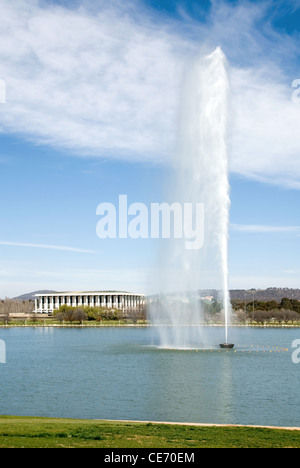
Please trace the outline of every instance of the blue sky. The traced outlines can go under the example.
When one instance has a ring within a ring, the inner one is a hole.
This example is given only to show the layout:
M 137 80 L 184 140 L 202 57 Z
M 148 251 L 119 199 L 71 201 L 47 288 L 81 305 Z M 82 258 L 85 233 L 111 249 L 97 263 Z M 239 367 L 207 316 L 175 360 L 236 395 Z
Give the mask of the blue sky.
M 158 241 L 148 239 L 99 239 L 96 235 L 96 206 L 102 202 L 117 203 L 119 194 L 127 194 L 129 202 L 161 202 L 170 175 L 175 144 L 181 78 L 191 59 L 220 45 L 228 60 L 231 85 L 231 122 L 229 138 L 231 201 L 229 255 L 230 288 L 300 287 L 299 249 L 300 233 L 300 105 L 292 101 L 292 81 L 300 78 L 300 1 L 186 1 L 154 0 L 74 1 L 0 0 L 1 13 L 0 44 L 0 78 L 6 82 L 6 104 L 0 104 L 0 192 L 0 297 L 12 296 L 39 289 L 70 290 L 119 289 L 154 293 L 151 277 L 155 274 Z

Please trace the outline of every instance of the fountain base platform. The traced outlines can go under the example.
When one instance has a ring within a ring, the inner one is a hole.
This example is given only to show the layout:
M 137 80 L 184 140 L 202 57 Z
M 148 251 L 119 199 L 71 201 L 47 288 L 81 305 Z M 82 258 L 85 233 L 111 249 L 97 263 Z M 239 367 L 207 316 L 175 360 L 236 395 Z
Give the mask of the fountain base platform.
M 219 345 L 221 347 L 219 348 L 226 349 L 232 349 L 234 346 L 234 344 L 228 343 L 224 343 Z

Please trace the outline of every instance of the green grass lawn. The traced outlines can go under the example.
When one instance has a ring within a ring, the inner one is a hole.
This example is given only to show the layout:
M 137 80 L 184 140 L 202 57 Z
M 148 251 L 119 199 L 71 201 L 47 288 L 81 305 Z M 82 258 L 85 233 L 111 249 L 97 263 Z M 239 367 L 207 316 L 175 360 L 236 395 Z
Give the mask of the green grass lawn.
M 0 448 L 188 448 L 233 447 L 242 448 L 271 447 L 278 448 L 289 447 L 300 448 L 300 431 L 294 431 L 277 429 L 242 427 L 214 427 L 179 425 L 152 423 L 137 423 L 133 422 L 82 420 L 44 418 L 27 417 L 0 416 Z

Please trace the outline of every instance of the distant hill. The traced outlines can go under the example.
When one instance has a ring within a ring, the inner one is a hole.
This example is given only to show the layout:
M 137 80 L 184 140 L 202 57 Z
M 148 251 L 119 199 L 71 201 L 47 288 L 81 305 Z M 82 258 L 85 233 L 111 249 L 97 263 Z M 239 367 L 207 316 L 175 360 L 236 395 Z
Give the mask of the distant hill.
M 36 291 L 24 294 L 21 295 L 13 298 L 15 300 L 24 301 L 35 300 L 35 294 L 49 294 L 54 293 L 57 291 L 49 290 L 39 290 L 37 291 Z
M 230 291 L 231 300 L 245 300 L 249 302 L 253 299 L 253 295 L 255 300 L 262 301 L 269 301 L 274 300 L 279 303 L 284 298 L 295 299 L 300 300 L 300 289 L 282 288 L 268 288 L 263 290 L 261 289 L 239 290 L 234 290 Z
M 300 289 L 282 288 L 268 288 L 266 289 L 236 289 L 230 291 L 230 296 L 231 300 L 238 300 L 245 301 L 249 302 L 254 299 L 260 301 L 269 301 L 274 300 L 279 303 L 284 298 L 295 299 L 300 300 Z M 219 298 L 219 291 L 215 290 L 203 290 L 198 292 L 202 297 L 208 296 L 212 296 L 215 298 Z

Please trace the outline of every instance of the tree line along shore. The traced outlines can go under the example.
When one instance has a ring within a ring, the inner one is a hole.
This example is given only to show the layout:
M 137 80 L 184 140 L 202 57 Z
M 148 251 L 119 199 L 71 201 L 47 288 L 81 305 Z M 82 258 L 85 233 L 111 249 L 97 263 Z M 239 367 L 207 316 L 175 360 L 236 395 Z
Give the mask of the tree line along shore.
M 122 310 L 99 307 L 79 307 L 75 308 L 63 304 L 53 315 L 49 316 L 45 314 L 37 314 L 33 312 L 34 305 L 31 300 L 24 300 L 4 299 L 0 301 L 0 325 L 36 325 L 40 324 L 44 325 L 48 325 L 83 324 L 92 326 L 108 324 L 113 325 L 124 325 L 133 324 L 142 325 L 152 324 L 149 320 L 148 305 L 136 309 L 128 310 L 124 313 Z M 249 301 L 245 300 L 235 299 L 231 301 L 232 310 L 230 323 L 233 325 L 281 325 L 300 326 L 300 301 L 296 299 L 282 298 L 280 302 L 273 300 L 267 301 L 253 300 Z M 222 325 L 224 322 L 224 316 L 221 302 L 213 298 L 211 301 L 203 301 L 197 306 L 201 307 L 201 323 L 204 325 Z M 185 311 L 189 308 L 195 307 L 195 304 L 185 304 Z

